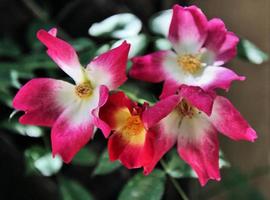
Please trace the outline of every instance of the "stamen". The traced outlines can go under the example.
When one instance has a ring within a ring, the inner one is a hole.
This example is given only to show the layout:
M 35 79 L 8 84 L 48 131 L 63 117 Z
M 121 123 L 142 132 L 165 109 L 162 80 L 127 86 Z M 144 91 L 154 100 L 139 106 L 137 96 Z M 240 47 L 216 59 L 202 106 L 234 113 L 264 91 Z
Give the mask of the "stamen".
M 144 125 L 143 124 L 139 115 L 134 115 L 130 117 L 129 117 L 126 123 L 122 129 L 122 131 L 125 135 L 129 136 L 133 136 L 138 135 L 144 131 L 145 131 Z
M 76 94 L 81 98 L 87 98 L 91 96 L 93 92 L 93 90 L 92 86 L 90 82 L 86 82 L 82 83 L 76 86 L 75 89 Z
M 182 100 L 178 105 L 176 108 L 180 115 L 181 113 L 181 116 L 186 117 L 192 118 L 197 112 L 196 108 L 195 108 L 189 104 L 186 100 Z
M 179 57 L 178 56 L 177 62 L 180 67 L 182 67 L 183 70 L 192 74 L 194 74 L 200 71 L 202 64 L 199 58 L 195 56 L 191 55 L 184 55 Z

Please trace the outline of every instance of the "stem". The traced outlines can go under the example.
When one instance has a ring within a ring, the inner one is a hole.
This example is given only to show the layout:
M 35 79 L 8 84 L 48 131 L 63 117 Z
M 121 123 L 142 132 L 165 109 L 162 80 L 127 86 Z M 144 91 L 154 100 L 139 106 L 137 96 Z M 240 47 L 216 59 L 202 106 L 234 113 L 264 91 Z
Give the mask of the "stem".
M 184 191 L 179 184 L 173 177 L 168 174 L 166 175 L 168 175 L 170 180 L 174 186 L 176 190 L 180 196 L 183 200 L 189 200 L 189 199 L 185 193 Z M 166 173 L 167 166 L 164 160 L 162 159 L 161 158 L 160 163 L 165 171 Z
M 32 0 L 22 0 L 22 1 L 29 10 L 31 10 L 34 15 L 41 20 L 46 22 L 48 20 L 48 16 L 46 12 L 45 12 Z

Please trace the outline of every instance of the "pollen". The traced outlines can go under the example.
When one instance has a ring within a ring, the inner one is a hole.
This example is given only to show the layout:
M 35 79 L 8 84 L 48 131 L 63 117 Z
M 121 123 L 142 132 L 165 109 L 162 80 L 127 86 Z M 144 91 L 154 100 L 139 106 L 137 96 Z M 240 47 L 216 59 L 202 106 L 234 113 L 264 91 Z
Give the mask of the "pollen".
M 192 118 L 196 113 L 197 115 L 197 109 L 190 105 L 187 101 L 183 99 L 178 105 L 176 108 L 176 109 L 181 116 L 186 117 Z
M 93 88 L 90 82 L 85 82 L 83 83 L 82 83 L 76 86 L 75 89 L 76 94 L 81 98 L 87 98 L 91 96 L 93 92 Z
M 122 127 L 122 132 L 127 136 L 129 137 L 134 136 L 140 135 L 140 134 L 145 132 L 145 129 L 143 124 L 139 115 L 132 115 L 134 116 L 130 116 L 127 120 L 123 128 Z
M 184 56 L 179 56 L 177 60 L 178 65 L 186 72 L 193 74 L 194 74 L 200 71 L 202 64 L 199 58 L 197 57 L 199 56 L 187 55 L 182 55 Z

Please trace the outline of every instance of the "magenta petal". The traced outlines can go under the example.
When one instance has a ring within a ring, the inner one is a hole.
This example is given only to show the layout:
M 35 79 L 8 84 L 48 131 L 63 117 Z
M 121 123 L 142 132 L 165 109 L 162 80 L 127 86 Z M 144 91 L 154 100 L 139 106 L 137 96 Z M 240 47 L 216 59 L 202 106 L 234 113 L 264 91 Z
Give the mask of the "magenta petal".
M 207 19 L 200 9 L 195 6 L 185 7 L 185 8 L 178 5 L 173 6 L 173 14 L 171 24 L 170 23 L 169 35 L 168 37 L 172 44 L 174 48 L 179 54 L 184 53 L 196 53 L 202 46 L 206 38 L 207 34 Z
M 254 142 L 257 137 L 255 130 L 253 130 L 247 122 L 241 115 L 234 107 L 229 100 L 223 97 L 219 96 L 217 96 L 214 102 L 213 110 L 212 114 L 210 118 L 211 121 L 217 129 L 219 131 L 230 138 L 234 140 L 245 140 L 249 141 Z
M 241 76 L 239 76 L 233 71 L 227 68 L 218 66 L 210 66 L 205 69 L 204 69 L 203 73 L 200 78 L 197 82 L 196 85 L 202 88 L 207 91 L 208 90 L 219 88 L 227 90 L 229 90 L 231 83 L 236 80 L 241 81 L 245 80 L 245 77 Z
M 202 90 L 202 89 L 198 87 L 194 87 L 190 86 L 182 85 L 180 91 L 180 96 L 187 100 L 189 103 L 196 107 L 200 110 L 204 112 L 208 115 L 210 115 L 212 111 L 213 104 L 214 102 L 215 96 L 214 92 L 206 92 Z
M 152 151 L 152 156 L 149 162 L 143 166 L 144 168 L 144 174 L 147 175 L 152 172 L 152 171 L 156 165 L 166 152 L 167 152 L 173 147 L 176 142 L 176 138 L 175 135 L 171 134 L 165 132 L 165 128 L 164 130 L 161 125 L 159 125 L 150 129 L 150 130 L 147 136 L 148 145 L 151 145 Z
M 179 95 L 172 95 L 158 102 L 152 107 L 149 108 L 143 112 L 142 117 L 144 123 L 146 127 L 150 128 L 151 127 L 158 123 L 159 121 L 165 117 L 176 107 L 179 102 L 181 98 Z
M 162 92 L 159 98 L 162 99 L 174 94 L 176 94 L 176 93 L 179 88 L 181 84 L 178 83 L 172 79 L 168 79 L 164 81 Z
M 79 118 L 76 112 L 78 108 L 69 108 L 64 111 L 53 126 L 51 135 L 52 149 L 53 156 L 59 154 L 62 158 L 65 163 L 69 163 L 75 155 L 90 139 L 93 134 L 94 127 L 90 117 L 90 115 L 88 120 L 83 120 Z
M 100 85 L 106 85 L 111 91 L 111 89 L 115 89 L 117 88 L 127 80 L 126 73 L 126 68 L 129 50 L 130 49 L 130 45 L 124 41 L 121 45 L 102 54 L 97 57 L 88 64 L 87 68 L 89 71 L 91 79 L 92 78 Z
M 64 71 L 77 82 L 81 81 L 82 76 L 81 67 L 78 57 L 75 51 L 71 45 L 64 41 L 54 36 L 56 34 L 56 30 L 51 28 L 50 32 L 48 32 L 44 30 L 39 30 L 37 34 L 38 39 L 48 48 L 47 52 L 48 54 L 60 68 Z
M 57 33 L 57 29 L 55 28 L 53 28 L 49 30 L 48 33 L 55 37 L 56 37 Z
M 222 20 L 216 18 L 211 20 L 208 23 L 208 33 L 207 38 L 205 42 L 204 47 L 205 47 L 209 50 L 215 54 L 219 53 L 218 52 L 225 40 L 227 31 L 224 24 Z
M 70 89 L 72 92 L 72 85 L 66 82 L 58 80 L 46 78 L 37 78 L 33 79 L 24 85 L 18 92 L 15 97 L 13 101 L 13 106 L 15 109 L 25 111 L 25 113 L 20 119 L 21 124 L 28 124 L 46 126 L 52 126 L 64 109 L 64 107 L 58 99 L 58 95 L 62 92 L 68 91 Z
M 200 182 L 203 187 L 209 179 L 220 180 L 219 165 L 219 144 L 217 134 L 215 129 L 206 119 L 198 118 L 195 119 L 184 119 L 181 126 L 181 134 L 178 138 L 178 152 L 181 158 L 185 161 L 191 166 L 198 176 Z
M 231 32 L 227 32 L 225 41 L 223 43 L 220 49 L 219 50 L 218 55 L 216 59 L 217 62 L 224 63 L 228 62 L 230 60 L 236 56 L 237 52 L 237 45 L 239 41 L 239 39 L 235 34 Z
M 165 58 L 169 53 L 169 51 L 157 51 L 157 52 L 143 56 L 134 57 L 132 60 L 133 65 L 129 73 L 130 76 L 137 79 L 155 83 L 163 81 L 165 78 L 165 74 L 163 70 L 163 62 Z
M 93 122 L 95 125 L 96 126 L 101 129 L 103 133 L 106 138 L 108 137 L 111 131 L 111 127 L 105 122 L 99 118 L 99 111 L 102 106 L 107 102 L 109 95 L 109 91 L 107 87 L 105 86 L 100 86 L 100 92 L 99 103 L 98 107 L 93 110 L 92 113 L 93 117 Z

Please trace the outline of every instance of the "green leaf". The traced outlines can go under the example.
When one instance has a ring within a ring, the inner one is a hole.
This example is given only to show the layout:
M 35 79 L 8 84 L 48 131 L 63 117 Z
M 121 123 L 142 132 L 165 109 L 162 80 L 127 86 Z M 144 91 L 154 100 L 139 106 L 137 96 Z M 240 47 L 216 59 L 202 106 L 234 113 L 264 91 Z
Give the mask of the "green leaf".
M 110 17 L 98 23 L 94 23 L 89 29 L 88 33 L 92 36 L 98 37 L 103 36 L 109 36 L 111 37 L 120 39 L 134 36 L 138 34 L 141 30 L 142 26 L 142 22 L 134 15 L 130 13 L 120 13 L 122 14 L 117 14 Z
M 145 102 L 150 103 L 148 104 L 153 105 L 157 100 L 156 98 L 151 92 L 144 88 L 139 86 L 134 82 L 129 82 L 127 81 L 126 83 L 119 87 L 119 89 L 126 93 L 127 96 L 134 101 L 138 102 L 138 103 L 142 104 Z
M 94 49 L 95 47 L 95 45 L 93 41 L 88 38 L 79 38 L 75 39 L 71 41 L 70 42 L 70 43 L 76 50 L 78 52 L 84 51 L 90 49 Z
M 172 10 L 170 9 L 168 10 L 161 11 L 153 15 L 150 19 L 149 24 L 150 28 L 154 34 L 155 33 L 161 35 L 165 37 L 167 37 L 169 30 L 170 23 L 172 16 Z
M 225 160 L 227 159 L 225 158 L 223 153 L 221 149 L 219 152 L 219 166 L 220 170 L 222 168 L 227 168 L 231 166 L 229 162 L 230 161 Z
M 77 182 L 72 180 L 61 177 L 59 180 L 60 184 L 60 192 L 62 199 L 63 200 L 94 200 L 94 197 L 82 186 Z
M 0 125 L 7 130 L 9 130 L 13 133 L 19 134 L 24 136 L 33 137 L 35 138 L 42 137 L 44 133 L 42 128 L 35 126 L 27 125 L 23 125 L 17 122 L 6 121 Z
M 129 180 L 122 190 L 118 199 L 119 200 L 160 200 L 162 197 L 164 192 L 165 186 L 165 180 L 166 182 L 165 174 L 163 171 L 159 170 L 154 170 L 152 173 L 147 176 L 145 176 L 141 173 L 136 174 L 136 175 Z
M 197 175 L 193 169 L 186 163 L 180 158 L 176 150 L 177 149 L 172 149 L 169 153 L 166 158 L 167 158 L 165 162 L 165 169 L 166 173 L 172 177 L 177 178 L 197 178 Z M 228 167 L 230 166 L 229 162 L 225 160 L 225 159 L 223 154 L 221 150 L 219 153 L 219 168 Z
M 238 45 L 238 57 L 240 58 L 248 61 L 255 64 L 261 64 L 266 61 L 268 60 L 268 55 L 261 50 L 259 48 L 249 41 L 245 39 L 241 39 Z
M 109 158 L 108 153 L 106 148 L 102 153 L 99 160 L 98 164 L 95 169 L 93 173 L 93 175 L 103 175 L 108 174 L 112 172 L 120 167 L 121 167 L 121 165 L 119 161 L 115 161 L 113 162 L 109 160 Z
M 24 154 L 26 159 L 27 173 L 34 173 L 37 171 L 41 173 L 42 175 L 46 176 L 50 176 L 56 174 L 61 168 L 63 164 L 63 163 L 60 157 L 59 156 L 55 156 L 53 159 L 51 152 L 39 146 L 33 146 L 25 151 Z
M 158 50 L 170 50 L 172 48 L 171 44 L 167 39 L 163 38 L 158 38 L 157 40 L 156 38 L 154 45 L 155 45 L 155 49 Z
M 30 25 L 26 33 L 26 40 L 28 44 L 31 48 L 32 50 L 37 51 L 44 51 L 43 44 L 37 39 L 36 35 L 38 31 L 38 30 L 42 29 L 49 30 L 53 27 L 55 27 L 56 26 L 48 22 L 43 22 L 39 20 L 34 20 Z
M 9 38 L 2 38 L 0 41 L 0 56 L 11 57 L 11 58 L 16 57 L 20 55 L 21 51 L 19 47 L 14 41 Z
M 173 150 L 171 150 L 167 156 L 168 159 L 166 161 L 165 172 L 170 176 L 176 178 L 197 178 L 197 176 L 194 171 L 190 168 L 190 166 L 185 163 L 181 158 L 180 159 L 177 152 L 174 148 Z
M 97 155 L 96 155 L 95 151 L 89 151 L 91 150 L 87 147 L 85 147 L 81 149 L 75 156 L 72 160 L 72 164 L 84 166 L 92 166 L 96 163 L 97 159 Z
M 113 48 L 114 48 L 120 45 L 124 40 L 131 45 L 130 51 L 129 52 L 129 56 L 127 57 L 131 58 L 140 54 L 143 53 L 143 52 L 149 43 L 149 40 L 145 34 L 140 34 L 135 36 L 126 38 L 118 41 L 113 44 L 112 47 Z

